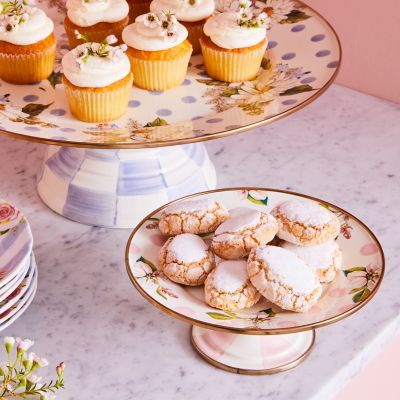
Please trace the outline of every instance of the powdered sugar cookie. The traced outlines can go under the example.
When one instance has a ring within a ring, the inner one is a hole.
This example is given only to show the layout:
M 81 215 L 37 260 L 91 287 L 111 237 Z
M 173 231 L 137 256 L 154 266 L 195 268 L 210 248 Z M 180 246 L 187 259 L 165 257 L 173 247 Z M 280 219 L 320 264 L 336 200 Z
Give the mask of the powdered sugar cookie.
M 218 227 L 213 238 L 211 247 L 215 254 L 224 259 L 238 259 L 247 256 L 252 248 L 266 244 L 272 240 L 278 231 L 278 226 L 277 222 L 273 216 L 269 214 L 252 209 L 240 207 L 230 211 L 230 218 Z
M 213 307 L 224 310 L 238 310 L 250 307 L 257 303 L 261 296 L 251 283 L 247 273 L 246 261 L 242 260 L 230 261 L 222 261 L 208 276 L 205 282 L 205 299 L 207 303 Z
M 338 270 L 340 269 L 342 261 L 342 254 L 337 243 L 333 241 L 317 245 L 307 246 L 299 246 L 288 242 L 282 241 L 280 246 L 293 252 L 303 260 L 310 267 L 314 270 L 320 282 L 324 283 L 331 282 L 335 277 Z
M 272 213 L 278 221 L 279 226 L 278 237 L 289 242 L 303 246 L 319 244 L 332 241 L 337 237 L 340 231 L 340 223 L 337 216 L 324 207 L 312 201 L 306 200 L 290 200 L 282 203 L 273 209 Z
M 299 312 L 304 312 L 311 308 L 317 301 L 321 294 L 322 290 L 321 286 L 314 272 L 304 261 L 291 251 L 283 248 L 272 246 L 264 246 L 251 250 L 247 264 L 247 269 L 251 282 L 258 291 L 270 301 L 287 310 Z
M 159 256 L 159 264 L 160 268 L 169 279 L 177 283 L 194 286 L 203 284 L 208 274 L 215 266 L 214 256 L 205 243 L 202 238 L 193 234 L 182 234 L 168 239 L 160 251 Z
M 175 235 L 183 233 L 192 233 L 197 234 L 213 232 L 219 225 L 229 217 L 228 211 L 224 208 L 220 202 L 209 199 L 203 199 L 199 200 L 187 200 L 172 204 L 163 210 L 159 223 L 159 230 L 165 235 Z

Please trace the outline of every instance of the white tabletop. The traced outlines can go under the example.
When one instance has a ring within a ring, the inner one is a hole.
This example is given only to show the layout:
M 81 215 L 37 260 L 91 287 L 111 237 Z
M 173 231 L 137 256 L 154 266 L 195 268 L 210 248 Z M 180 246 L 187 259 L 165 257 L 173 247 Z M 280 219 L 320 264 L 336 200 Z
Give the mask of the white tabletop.
M 30 337 L 37 341 L 34 350 L 55 365 L 63 359 L 67 364 L 65 379 L 67 389 L 58 397 L 64 399 L 193 399 L 217 398 L 221 399 L 316 400 L 332 398 L 354 374 L 398 332 L 400 324 L 398 295 L 399 271 L 400 138 L 398 128 L 400 109 L 397 105 L 335 85 L 318 101 L 292 116 L 272 125 L 233 137 L 207 143 L 211 158 L 215 162 L 219 176 L 219 187 L 252 185 L 294 190 L 328 200 L 356 215 L 372 228 L 382 243 L 387 257 L 387 273 L 379 293 L 365 308 L 342 322 L 320 329 L 317 333 L 317 343 L 311 356 L 295 370 L 271 376 L 239 376 L 216 369 L 199 358 L 189 343 L 189 326 L 166 315 L 149 304 L 132 286 L 125 271 L 124 252 L 129 231 L 88 227 L 62 218 L 48 209 L 42 204 L 35 191 L 35 178 L 45 146 L 0 137 L 0 196 L 19 206 L 30 220 L 35 240 L 34 247 L 39 268 L 39 290 L 33 303 L 25 315 L 2 334 Z

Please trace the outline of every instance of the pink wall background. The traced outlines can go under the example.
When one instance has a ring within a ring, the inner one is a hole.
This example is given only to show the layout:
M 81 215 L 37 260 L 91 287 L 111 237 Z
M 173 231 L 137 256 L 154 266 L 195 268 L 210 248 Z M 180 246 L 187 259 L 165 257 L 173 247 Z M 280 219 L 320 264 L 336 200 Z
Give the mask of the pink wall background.
M 305 2 L 326 17 L 336 30 L 341 40 L 343 48 L 343 60 L 342 67 L 336 82 L 351 88 L 400 103 L 400 0 L 383 0 L 378 2 L 370 0 L 305 0 Z
M 398 374 L 398 361 L 400 358 L 400 338 L 395 340 L 379 355 L 357 376 L 353 379 L 337 397 L 336 400 L 356 400 L 360 399 L 365 400 L 400 400 L 400 382 Z
M 305 0 L 305 2 L 324 15 L 333 26 L 340 37 L 343 49 L 343 61 L 341 70 L 336 81 L 338 83 L 360 91 L 400 103 L 400 0 L 383 0 L 379 2 L 368 0 Z M 371 400 L 381 399 L 388 400 L 400 400 L 400 383 L 396 366 L 400 357 L 400 338 L 391 343 L 388 348 L 372 361 L 359 375 L 355 377 L 339 395 L 335 400 L 352 400 L 356 399 Z

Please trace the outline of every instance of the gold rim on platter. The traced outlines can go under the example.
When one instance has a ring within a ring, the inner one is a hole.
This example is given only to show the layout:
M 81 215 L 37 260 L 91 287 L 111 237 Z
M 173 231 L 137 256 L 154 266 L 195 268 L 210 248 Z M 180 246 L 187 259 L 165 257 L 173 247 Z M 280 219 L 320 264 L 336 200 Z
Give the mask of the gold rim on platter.
M 340 69 L 342 61 L 342 48 L 340 40 L 335 30 L 329 22 L 321 14 L 301 0 L 297 0 L 300 6 L 308 8 L 325 23 L 333 35 L 338 45 L 338 58 L 335 70 L 329 80 L 317 91 L 307 99 L 287 110 L 267 118 L 261 121 L 254 122 L 247 125 L 221 131 L 213 134 L 187 138 L 164 141 L 145 142 L 135 143 L 98 143 L 79 141 L 67 141 L 41 138 L 19 133 L 4 130 L 0 130 L 0 133 L 12 138 L 50 145 L 66 147 L 73 147 L 99 149 L 138 149 L 163 147 L 188 144 L 202 142 L 221 138 L 237 134 L 267 125 L 292 114 L 302 109 L 320 96 L 328 89 L 335 79 Z
M 163 205 L 146 216 L 142 220 L 134 229 L 130 235 L 126 246 L 125 255 L 125 262 L 127 273 L 133 285 L 143 297 L 160 310 L 169 315 L 193 325 L 212 330 L 241 334 L 254 335 L 266 335 L 285 334 L 301 332 L 329 325 L 339 321 L 351 315 L 366 305 L 376 294 L 382 282 L 385 272 L 385 260 L 383 248 L 374 233 L 359 219 L 350 213 L 334 204 L 315 197 L 291 191 L 276 189 L 257 187 L 231 187 L 201 192 L 186 196 Z M 379 252 L 382 266 L 380 275 L 376 284 L 369 295 L 350 309 L 332 317 L 317 322 L 291 327 L 267 329 L 261 329 L 230 327 L 223 326 L 198 320 L 175 312 L 153 298 L 141 287 L 132 273 L 129 258 L 129 251 L 133 238 L 137 232 L 147 220 L 171 204 L 187 199 L 207 194 L 231 191 L 242 191 L 244 190 L 251 191 L 255 190 L 259 191 L 272 192 L 294 195 L 319 202 L 332 207 L 353 219 L 362 226 L 371 237 Z
M 313 349 L 315 343 L 316 335 L 315 329 L 312 329 L 312 338 L 311 342 L 309 346 L 304 353 L 294 360 L 287 363 L 274 368 L 264 369 L 252 369 L 236 368 L 225 364 L 214 359 L 210 357 L 201 350 L 197 345 L 193 337 L 193 325 L 190 330 L 190 340 L 193 347 L 200 356 L 206 361 L 217 368 L 221 369 L 225 371 L 242 375 L 271 375 L 282 372 L 292 369 L 296 367 L 304 361 L 311 353 Z

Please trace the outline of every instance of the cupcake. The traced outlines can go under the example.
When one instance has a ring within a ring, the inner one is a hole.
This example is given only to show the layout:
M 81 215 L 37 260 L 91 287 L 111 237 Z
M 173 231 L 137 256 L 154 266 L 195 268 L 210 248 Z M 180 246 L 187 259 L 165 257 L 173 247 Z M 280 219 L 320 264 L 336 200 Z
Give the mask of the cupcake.
M 54 28 L 54 24 L 46 15 L 43 10 L 33 6 L 27 1 L 17 0 L 12 2 L 2 3 L 2 11 L 0 15 L 0 78 L 8 82 L 16 84 L 28 84 L 38 82 L 48 77 L 53 71 L 55 55 L 56 41 L 53 32 Z
M 261 62 L 267 46 L 266 29 L 268 18 L 266 14 L 258 9 L 251 7 L 251 2 L 243 2 L 238 6 L 236 10 L 219 13 L 207 20 L 204 26 L 204 34 L 200 39 L 200 43 L 203 55 L 205 67 L 209 76 L 217 80 L 228 82 L 241 82 L 254 79 L 258 73 Z
M 186 28 L 177 21 L 173 14 L 163 12 L 158 14 L 154 13 L 150 13 L 139 16 L 134 23 L 125 28 L 122 35 L 123 40 L 128 46 L 127 54 L 130 60 L 135 85 L 147 90 L 164 90 L 178 86 L 184 81 L 192 51 L 192 47 L 188 40 L 186 40 L 188 33 Z
M 150 6 L 151 0 L 127 0 L 129 5 L 129 23 L 133 23 L 138 16 L 144 14 L 148 13 L 150 9 Z
M 100 43 L 103 39 L 109 35 L 115 35 L 120 43 L 123 29 L 129 24 L 129 7 L 126 0 L 67 0 L 66 6 L 67 8 L 67 14 L 64 20 L 64 25 L 71 49 L 85 42 L 75 36 L 75 31 L 78 31 L 89 40 L 95 42 Z
M 208 17 L 209 17 L 214 13 L 215 7 L 214 0 L 152 0 L 150 7 L 150 11 L 156 13 L 166 10 L 174 14 L 178 21 L 182 23 L 188 29 L 188 39 L 193 47 L 193 54 L 197 54 L 201 53 L 201 49 L 199 40 L 202 35 L 204 25 Z
M 100 43 L 88 42 L 78 46 L 63 57 L 62 64 L 64 74 L 63 82 L 67 98 L 72 114 L 80 120 L 87 122 L 104 122 L 114 120 L 123 115 L 127 108 L 133 80 L 129 60 L 124 53 L 126 45 L 114 47 L 110 45 L 116 43 L 117 38 L 112 35 Z M 76 34 L 81 39 L 82 35 Z

